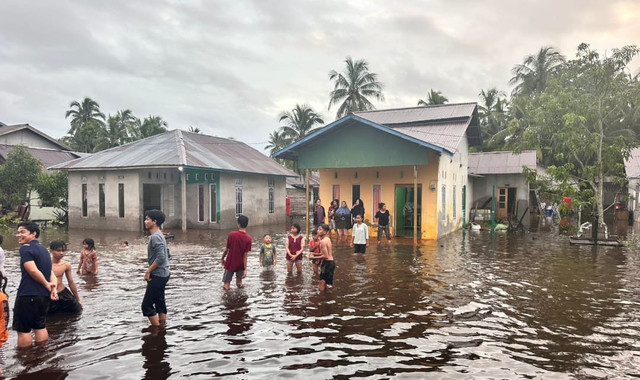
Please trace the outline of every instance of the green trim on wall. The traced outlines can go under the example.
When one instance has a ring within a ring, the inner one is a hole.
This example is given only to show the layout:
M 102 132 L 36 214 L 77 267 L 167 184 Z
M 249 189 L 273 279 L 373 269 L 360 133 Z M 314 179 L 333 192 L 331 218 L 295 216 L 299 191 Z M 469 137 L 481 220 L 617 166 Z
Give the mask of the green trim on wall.
M 328 168 L 379 167 L 413 165 L 427 165 L 429 149 L 374 128 L 361 124 L 350 124 L 329 133 L 318 136 L 311 144 L 299 152 L 298 168 L 305 169 Z

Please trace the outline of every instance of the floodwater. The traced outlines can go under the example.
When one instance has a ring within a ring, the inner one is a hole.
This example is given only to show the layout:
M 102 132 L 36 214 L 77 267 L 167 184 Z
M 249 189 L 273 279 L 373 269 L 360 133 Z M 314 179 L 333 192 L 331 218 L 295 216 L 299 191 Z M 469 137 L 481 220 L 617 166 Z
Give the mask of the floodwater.
M 50 229 L 43 234 L 42 242 L 61 237 L 72 243 L 67 259 L 77 265 L 81 239 L 89 235 L 97 240 L 101 270 L 98 278 L 84 277 L 76 279 L 86 308 L 82 316 L 49 319 L 50 341 L 43 346 L 17 352 L 14 331 L 5 346 L 7 361 L 3 369 L 6 377 L 44 379 L 121 379 L 210 378 L 220 376 L 235 378 L 347 379 L 358 378 L 442 379 L 515 378 L 627 378 L 640 376 L 640 257 L 636 249 L 570 246 L 566 238 L 551 232 L 519 234 L 462 233 L 419 247 L 416 252 L 407 240 L 395 245 L 370 246 L 365 255 L 355 255 L 347 245 L 334 243 L 336 266 L 334 289 L 320 293 L 307 260 L 301 275 L 287 275 L 283 258 L 284 233 L 275 234 L 280 260 L 274 272 L 261 271 L 254 247 L 244 288 L 222 291 L 220 257 L 227 233 L 189 232 L 170 243 L 172 274 L 167 290 L 169 321 L 165 331 L 149 332 L 139 309 L 145 286 L 146 247 L 144 238 L 131 234 L 96 231 L 57 232 Z M 15 242 L 5 234 L 10 301 L 13 305 L 19 274 Z M 255 243 L 269 229 L 249 227 Z M 118 249 L 119 241 L 128 239 L 133 247 L 127 250 Z

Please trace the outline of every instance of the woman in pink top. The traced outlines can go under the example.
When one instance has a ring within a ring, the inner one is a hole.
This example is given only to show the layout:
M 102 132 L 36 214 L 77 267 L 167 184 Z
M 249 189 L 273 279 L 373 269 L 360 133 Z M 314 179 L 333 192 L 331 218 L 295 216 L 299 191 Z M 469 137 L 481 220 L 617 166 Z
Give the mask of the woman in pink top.
M 301 273 L 302 267 L 302 253 L 305 247 L 304 238 L 300 233 L 300 224 L 294 223 L 291 228 L 290 233 L 285 244 L 286 251 L 286 255 L 287 269 L 288 273 L 292 273 L 293 265 L 294 261 L 296 263 L 297 273 Z
M 95 245 L 94 240 L 90 238 L 87 238 L 82 241 L 83 246 L 77 271 L 78 274 L 89 274 L 98 275 L 98 258 L 97 253 L 95 249 Z

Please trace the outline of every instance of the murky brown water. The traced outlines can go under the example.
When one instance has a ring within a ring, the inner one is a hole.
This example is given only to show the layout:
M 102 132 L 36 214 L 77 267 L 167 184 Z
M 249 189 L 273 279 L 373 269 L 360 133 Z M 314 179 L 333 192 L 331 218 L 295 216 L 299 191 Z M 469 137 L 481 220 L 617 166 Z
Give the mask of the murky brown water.
M 308 261 L 301 276 L 288 276 L 282 259 L 275 272 L 261 272 L 255 252 L 251 256 L 245 289 L 224 292 L 221 287 L 222 270 L 219 260 L 226 236 L 197 232 L 177 236 L 172 248 L 172 276 L 167 291 L 170 318 L 166 332 L 155 335 L 142 331 L 147 324 L 140 311 L 147 248 L 142 237 L 111 232 L 71 231 L 68 238 L 73 248 L 67 259 L 77 265 L 80 242 L 86 235 L 97 239 L 101 270 L 98 279 L 79 278 L 79 288 L 86 309 L 82 317 L 51 319 L 49 325 L 51 339 L 46 346 L 22 352 L 15 351 L 15 332 L 6 344 L 6 376 L 20 378 L 119 379 L 210 378 L 221 375 L 236 378 L 291 378 L 295 379 L 402 378 L 470 379 L 483 378 L 622 378 L 640 375 L 640 255 L 629 248 L 571 247 L 565 239 L 546 232 L 516 235 L 480 233 L 448 238 L 415 250 L 409 245 L 371 247 L 365 256 L 354 255 L 345 244 L 335 247 L 336 267 L 335 287 L 324 294 L 319 293 Z M 15 251 L 6 254 L 11 305 L 19 281 L 18 258 Z M 249 227 L 255 241 L 269 230 Z M 67 234 L 48 230 L 42 242 Z M 133 246 L 124 252 L 116 246 L 126 238 Z M 276 243 L 283 253 L 284 234 L 277 235 Z M 5 238 L 5 247 L 12 245 L 11 238 Z

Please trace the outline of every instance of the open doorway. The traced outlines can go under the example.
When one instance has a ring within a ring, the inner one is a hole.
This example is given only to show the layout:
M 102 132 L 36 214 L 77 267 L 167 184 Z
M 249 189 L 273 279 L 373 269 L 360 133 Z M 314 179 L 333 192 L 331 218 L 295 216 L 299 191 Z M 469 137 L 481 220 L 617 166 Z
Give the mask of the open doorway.
M 395 194 L 395 223 L 394 236 L 413 237 L 414 217 L 414 212 L 417 212 L 417 226 L 419 232 L 421 228 L 421 195 L 422 190 L 420 185 L 418 186 L 417 201 L 417 208 L 414 204 L 414 189 L 413 185 L 396 185 Z
M 162 186 L 158 184 L 143 184 L 143 212 L 153 209 L 162 210 Z

